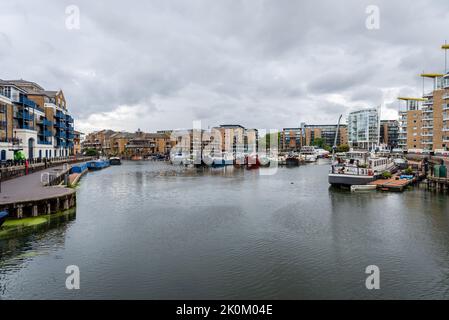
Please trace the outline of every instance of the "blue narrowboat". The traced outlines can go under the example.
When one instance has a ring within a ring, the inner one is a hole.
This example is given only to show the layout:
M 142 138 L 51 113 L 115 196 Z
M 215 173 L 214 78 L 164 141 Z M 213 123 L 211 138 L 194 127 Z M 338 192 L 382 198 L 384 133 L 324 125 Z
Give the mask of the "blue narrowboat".
M 100 170 L 105 168 L 109 166 L 110 165 L 109 160 L 94 160 L 96 161 L 91 161 L 87 163 L 87 166 L 89 170 Z

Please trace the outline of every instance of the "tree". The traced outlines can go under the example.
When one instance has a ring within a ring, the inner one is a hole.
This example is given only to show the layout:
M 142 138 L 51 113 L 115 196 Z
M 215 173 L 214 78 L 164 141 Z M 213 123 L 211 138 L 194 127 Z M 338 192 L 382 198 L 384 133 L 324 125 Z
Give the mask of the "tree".
M 343 145 L 338 146 L 336 150 L 338 152 L 348 152 L 350 150 L 349 145 L 345 144 L 341 144 Z
M 87 150 L 86 148 L 85 155 L 88 156 L 97 156 L 98 154 L 97 150 L 92 148 L 88 148 Z

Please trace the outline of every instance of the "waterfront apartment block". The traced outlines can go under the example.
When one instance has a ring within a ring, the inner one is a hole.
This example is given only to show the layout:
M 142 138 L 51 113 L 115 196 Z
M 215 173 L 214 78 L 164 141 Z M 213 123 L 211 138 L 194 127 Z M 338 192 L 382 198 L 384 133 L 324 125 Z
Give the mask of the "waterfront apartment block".
M 295 151 L 299 151 L 301 148 L 303 144 L 303 128 L 297 128 L 283 128 L 281 133 L 280 136 L 280 149 L 284 152 Z
M 373 108 L 369 109 L 364 109 L 352 112 L 348 116 L 347 120 L 348 140 L 349 146 L 354 148 L 361 149 L 369 150 L 373 148 L 379 144 L 379 114 L 377 108 Z
M 423 149 L 423 144 L 428 138 L 425 134 L 424 136 L 422 131 L 423 121 L 423 117 L 427 117 L 427 113 L 423 113 L 422 104 L 428 99 L 412 97 L 399 97 L 400 104 L 399 111 L 399 124 L 398 147 L 404 150 Z
M 416 150 L 438 151 L 449 150 L 449 73 L 446 69 L 444 73 L 424 73 L 420 75 L 423 79 L 423 94 L 422 98 L 406 98 L 402 97 L 398 98 L 402 103 L 399 110 L 399 118 L 400 128 L 398 141 L 398 145 L 404 150 Z M 425 80 L 430 83 L 431 89 L 427 92 Z M 443 44 L 442 49 L 449 50 L 449 46 Z
M 68 156 L 73 154 L 74 142 L 74 121 L 68 110 L 62 90 L 56 91 L 47 91 L 36 83 L 24 80 L 0 80 L 0 160 L 13 160 L 16 154 L 20 152 L 28 159 L 37 159 Z
M 423 98 L 427 100 L 422 103 L 422 134 L 422 149 L 432 151 L 445 150 L 449 150 L 449 109 L 448 105 L 449 101 L 449 73 L 445 74 L 421 74 L 421 77 L 427 78 L 432 80 L 433 90 L 427 93 L 424 93 Z
M 304 137 L 304 141 L 305 145 L 314 145 L 317 138 L 323 139 L 324 144 L 330 147 L 334 146 L 335 137 L 337 136 L 337 141 L 336 146 L 344 145 L 348 144 L 348 135 L 347 126 L 343 124 L 340 124 L 337 135 L 337 129 L 338 125 L 311 125 L 303 124 Z
M 380 143 L 388 147 L 389 149 L 398 148 L 399 126 L 399 122 L 396 120 L 381 120 L 380 123 Z

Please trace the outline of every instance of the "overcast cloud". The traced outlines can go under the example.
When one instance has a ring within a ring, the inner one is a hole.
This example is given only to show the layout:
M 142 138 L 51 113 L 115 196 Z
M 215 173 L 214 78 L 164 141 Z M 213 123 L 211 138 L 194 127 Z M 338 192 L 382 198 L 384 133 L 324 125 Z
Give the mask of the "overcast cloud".
M 0 13 L 0 79 L 21 78 L 37 82 L 48 89 L 63 89 L 76 121 L 76 127 L 85 132 L 102 128 L 154 131 L 163 129 L 192 127 L 192 120 L 203 120 L 203 127 L 227 123 L 236 123 L 255 128 L 277 128 L 297 126 L 302 122 L 318 124 L 335 123 L 340 115 L 358 108 L 376 106 L 385 102 L 384 118 L 396 118 L 397 95 L 422 95 L 422 81 L 417 75 L 423 71 L 442 72 L 444 68 L 444 54 L 440 47 L 449 36 L 449 1 L 316 1 L 279 0 L 273 1 L 194 0 L 174 1 L 55 1 L 18 0 L 2 3 Z M 365 26 L 367 5 L 377 5 L 380 9 L 380 30 L 368 30 Z M 67 30 L 65 22 L 67 5 L 80 7 L 80 30 Z

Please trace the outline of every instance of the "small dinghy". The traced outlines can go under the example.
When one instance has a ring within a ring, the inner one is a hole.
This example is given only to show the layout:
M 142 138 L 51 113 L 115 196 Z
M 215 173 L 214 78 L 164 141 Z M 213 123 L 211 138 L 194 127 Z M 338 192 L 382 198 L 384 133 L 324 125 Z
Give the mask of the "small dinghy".
M 368 191 L 372 191 L 377 189 L 377 186 L 375 185 L 352 185 L 351 188 L 351 192 L 359 192 Z

